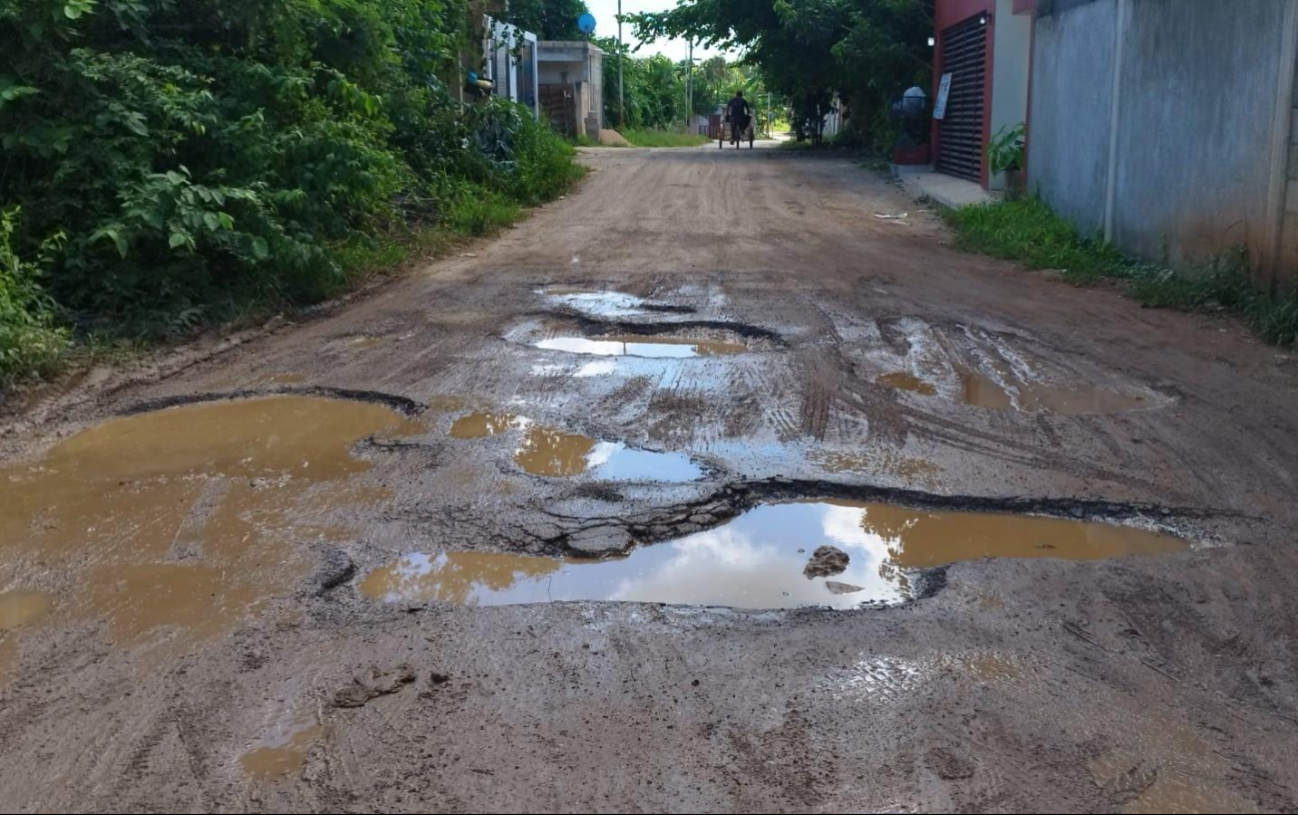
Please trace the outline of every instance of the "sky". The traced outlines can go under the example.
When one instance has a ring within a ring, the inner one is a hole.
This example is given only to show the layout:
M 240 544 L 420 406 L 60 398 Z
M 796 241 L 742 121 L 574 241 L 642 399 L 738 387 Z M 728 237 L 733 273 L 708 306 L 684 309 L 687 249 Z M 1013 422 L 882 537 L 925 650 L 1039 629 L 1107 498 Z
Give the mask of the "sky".
M 597 19 L 596 35 L 616 37 L 618 0 L 585 0 L 588 6 Z M 637 54 L 643 56 L 661 52 L 674 60 L 685 60 L 688 54 L 688 43 L 684 40 L 661 40 L 641 49 Z M 622 0 L 622 9 L 624 14 L 667 10 L 676 6 L 676 0 Z M 697 45 L 694 50 L 695 59 L 703 59 L 723 52 L 717 49 L 707 49 Z M 623 25 L 624 41 L 634 46 L 638 41 L 632 36 L 631 25 Z

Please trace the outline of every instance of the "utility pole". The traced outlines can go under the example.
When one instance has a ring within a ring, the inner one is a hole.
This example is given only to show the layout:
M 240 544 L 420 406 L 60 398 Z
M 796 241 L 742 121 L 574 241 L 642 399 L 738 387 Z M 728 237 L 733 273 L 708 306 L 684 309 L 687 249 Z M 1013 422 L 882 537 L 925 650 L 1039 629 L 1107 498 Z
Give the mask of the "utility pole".
M 618 0 L 618 67 L 619 129 L 625 129 L 624 108 L 623 56 L 624 48 L 623 41 L 622 0 Z
M 692 101 L 692 81 L 694 65 L 693 50 L 693 40 L 689 39 L 687 87 L 687 94 L 686 96 L 687 106 L 685 114 L 685 129 L 689 131 L 689 123 L 693 112 Z

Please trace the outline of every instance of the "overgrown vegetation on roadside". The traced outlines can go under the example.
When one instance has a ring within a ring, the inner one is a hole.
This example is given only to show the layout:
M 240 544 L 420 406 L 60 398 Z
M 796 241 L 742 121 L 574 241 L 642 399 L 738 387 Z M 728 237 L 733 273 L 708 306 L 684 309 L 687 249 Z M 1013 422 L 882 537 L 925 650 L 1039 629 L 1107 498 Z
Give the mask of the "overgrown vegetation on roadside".
M 442 77 L 454 77 L 459 51 L 476 49 L 465 0 L 3 0 L 0 11 L 0 241 L 0 381 L 47 371 L 66 343 L 67 329 L 136 338 L 163 336 L 262 308 L 317 301 L 343 291 L 370 262 L 398 259 L 401 244 L 430 229 L 480 235 L 516 218 L 519 208 L 557 196 L 578 174 L 570 145 L 507 101 L 462 106 Z
M 1279 345 L 1298 345 L 1298 291 L 1286 297 L 1273 297 L 1257 290 L 1249 279 L 1245 259 L 1240 253 L 1229 254 L 1193 270 L 1179 271 L 1133 260 L 1102 240 L 1086 238 L 1071 223 L 1055 214 L 1038 198 L 945 210 L 944 215 L 956 230 L 958 247 L 1020 262 L 1034 269 L 1058 270 L 1066 280 L 1083 286 L 1106 278 L 1124 281 L 1125 292 L 1146 306 L 1204 312 L 1230 312 L 1243 318 L 1268 342 Z
M 693 147 L 709 143 L 710 139 L 706 136 L 695 133 L 685 133 L 668 130 L 628 128 L 620 132 L 634 147 Z

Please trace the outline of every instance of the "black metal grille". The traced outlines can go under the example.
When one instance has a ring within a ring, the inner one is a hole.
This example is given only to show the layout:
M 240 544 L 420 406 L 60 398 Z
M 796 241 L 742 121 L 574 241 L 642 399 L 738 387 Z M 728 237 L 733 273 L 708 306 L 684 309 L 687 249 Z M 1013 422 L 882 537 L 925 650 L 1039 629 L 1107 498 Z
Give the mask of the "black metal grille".
M 939 148 L 937 166 L 941 172 L 980 182 L 984 144 L 984 121 L 987 68 L 987 25 L 983 16 L 979 15 L 945 30 L 942 34 L 942 71 L 952 75 L 945 116 L 939 126 Z

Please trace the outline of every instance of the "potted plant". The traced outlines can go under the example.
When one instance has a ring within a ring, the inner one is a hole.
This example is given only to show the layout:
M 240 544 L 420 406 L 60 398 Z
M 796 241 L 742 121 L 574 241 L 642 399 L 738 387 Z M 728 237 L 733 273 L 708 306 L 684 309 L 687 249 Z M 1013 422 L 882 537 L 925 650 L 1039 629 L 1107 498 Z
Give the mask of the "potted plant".
M 1022 176 L 1025 142 L 1025 125 L 1021 123 L 1011 128 L 1002 127 L 988 145 L 987 152 L 990 173 L 994 176 L 1004 173 L 1006 186 L 1006 196 L 1012 200 L 1019 198 L 1022 193 Z

